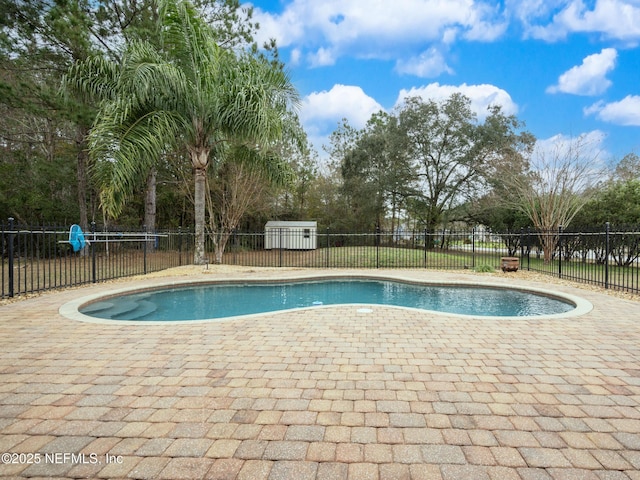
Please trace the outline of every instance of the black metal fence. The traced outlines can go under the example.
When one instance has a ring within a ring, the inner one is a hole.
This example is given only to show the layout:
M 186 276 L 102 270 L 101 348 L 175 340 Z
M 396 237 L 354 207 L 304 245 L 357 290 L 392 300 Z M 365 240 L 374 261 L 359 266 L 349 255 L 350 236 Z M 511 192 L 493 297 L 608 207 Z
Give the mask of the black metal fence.
M 361 233 L 317 232 L 306 238 L 304 232 L 283 228 L 269 234 L 235 232 L 231 237 L 223 259 L 224 264 L 265 267 L 348 268 L 431 268 L 454 269 L 473 268 L 481 264 L 500 264 L 500 257 L 508 253 L 504 243 L 510 235 L 493 235 L 491 243 L 481 241 L 483 237 L 473 231 L 412 232 L 408 233 L 388 232 Z
M 521 269 L 640 294 L 640 231 L 636 229 L 613 230 L 607 225 L 599 229 L 577 232 L 559 230 L 551 232 L 536 232 L 532 230 L 504 233 L 489 232 L 484 229 L 398 232 L 346 233 L 281 228 L 275 231 L 254 233 L 232 232 L 221 260 L 223 264 L 263 267 L 324 268 L 381 268 L 468 269 L 487 270 L 500 269 L 502 257 L 517 257 Z M 69 243 L 69 230 L 65 228 L 27 228 L 10 223 L 0 225 L 2 253 L 1 298 L 141 274 L 193 263 L 194 234 L 185 230 L 160 232 L 152 237 L 142 232 L 93 231 L 85 234 L 91 245 L 75 253 Z M 215 246 L 209 238 L 207 245 L 208 256 L 213 262 Z
M 582 229 L 578 231 L 566 231 L 561 228 L 553 232 L 541 232 L 527 231 L 521 238 L 521 256 L 524 269 L 543 273 L 574 281 L 640 294 L 640 228 L 623 228 L 611 229 L 608 223 L 597 229 Z M 544 244 L 553 244 L 555 248 L 549 250 L 545 259 Z
M 193 234 L 185 232 L 160 232 L 151 236 L 142 232 L 96 230 L 93 225 L 91 231 L 84 234 L 88 244 L 76 253 L 69 242 L 69 229 L 52 227 L 28 227 L 17 225 L 10 219 L 8 224 L 0 224 L 2 261 L 0 298 L 109 280 L 129 276 L 138 275 L 191 263 L 193 259 Z
M 276 232 L 277 240 L 270 239 L 263 233 L 233 233 L 223 258 L 225 264 L 266 267 L 345 268 L 390 268 L 463 269 L 492 270 L 501 268 L 503 257 L 517 257 L 520 268 L 579 282 L 640 294 L 640 229 L 625 229 L 611 230 L 608 223 L 600 228 L 576 232 L 560 229 L 550 232 L 542 232 L 526 229 L 515 232 L 495 233 L 483 229 L 399 232 L 351 233 L 315 232 L 311 243 L 303 237 L 303 231 L 282 229 Z

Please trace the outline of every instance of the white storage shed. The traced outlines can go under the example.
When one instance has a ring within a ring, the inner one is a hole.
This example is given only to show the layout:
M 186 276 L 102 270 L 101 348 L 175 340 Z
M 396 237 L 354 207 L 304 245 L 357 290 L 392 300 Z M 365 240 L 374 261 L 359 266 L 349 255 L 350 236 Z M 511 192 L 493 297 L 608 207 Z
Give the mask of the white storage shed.
M 265 226 L 265 249 L 308 250 L 313 250 L 317 248 L 317 221 L 268 221 Z

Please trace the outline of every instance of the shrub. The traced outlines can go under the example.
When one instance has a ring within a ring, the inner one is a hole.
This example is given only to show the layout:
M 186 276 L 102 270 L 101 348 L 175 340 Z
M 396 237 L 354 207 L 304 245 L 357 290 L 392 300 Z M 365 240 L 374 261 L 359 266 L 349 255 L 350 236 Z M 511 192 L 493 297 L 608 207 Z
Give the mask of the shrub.
M 473 270 L 478 273 L 490 273 L 495 271 L 495 268 L 489 265 L 478 265 L 480 266 L 476 266 Z

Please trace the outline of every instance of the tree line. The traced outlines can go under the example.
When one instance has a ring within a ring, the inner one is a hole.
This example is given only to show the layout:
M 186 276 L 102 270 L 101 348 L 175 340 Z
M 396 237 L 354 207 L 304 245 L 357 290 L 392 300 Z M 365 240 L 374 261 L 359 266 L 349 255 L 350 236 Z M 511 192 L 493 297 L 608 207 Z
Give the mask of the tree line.
M 180 0 L 138 1 L 26 0 L 15 3 L 3 0 L 8 20 L 2 27 L 2 55 L 7 64 L 2 85 L 4 108 L 25 116 L 25 123 L 8 123 L 16 131 L 6 135 L 7 179 L 36 170 L 29 163 L 40 159 L 38 149 L 48 151 L 48 160 L 58 160 L 56 149 L 67 146 L 74 158 L 76 208 L 68 211 L 86 230 L 89 219 L 101 216 L 104 223 L 119 221 L 125 205 L 144 190 L 144 227 L 152 231 L 156 229 L 158 171 L 164 168 L 170 176 L 185 177 L 179 168 L 186 162 L 192 170 L 193 186 L 185 194 L 192 200 L 196 242 L 194 263 L 205 263 L 206 206 L 212 195 L 208 173 L 235 172 L 227 164 L 247 165 L 273 185 L 284 185 L 292 174 L 278 152 L 279 144 L 290 142 L 301 146 L 294 109 L 298 96 L 271 43 L 260 52 L 252 39 L 258 24 L 251 23 L 252 9 L 240 10 L 237 0 L 192 3 Z M 42 202 L 35 202 L 37 211 L 26 212 L 9 187 L 5 192 L 8 211 L 20 220 L 53 220 L 39 210 Z M 214 238 L 218 227 L 210 220 L 216 217 L 210 212 L 208 225 Z M 63 176 L 54 182 L 70 185 L 73 179 Z M 50 184 L 52 179 L 39 176 L 38 180 Z M 31 182 L 29 194 L 39 187 Z
M 241 9 L 237 0 L 0 0 L 0 131 L 0 216 L 28 224 L 80 224 L 85 230 L 90 222 L 133 228 L 194 228 L 198 240 L 194 262 L 204 262 L 204 236 L 213 238 L 216 258 L 220 258 L 232 229 L 261 230 L 267 219 L 311 219 L 334 231 L 431 230 L 459 224 L 481 224 L 499 232 L 529 226 L 540 229 L 597 224 L 607 221 L 622 225 L 640 224 L 640 160 L 633 152 L 619 162 L 599 158 L 597 148 L 585 137 L 574 138 L 543 152 L 536 148 L 536 140 L 520 120 L 493 105 L 480 119 L 471 109 L 471 100 L 458 93 L 442 101 L 408 98 L 395 111 L 375 113 L 361 130 L 344 121 L 336 127 L 323 159 L 310 147 L 296 114 L 298 95 L 280 59 L 275 41 L 259 47 L 254 40 L 258 28 L 251 9 Z
M 528 227 L 540 232 L 558 232 L 559 228 L 584 229 L 602 228 L 607 221 L 612 228 L 638 228 L 640 224 L 640 158 L 633 152 L 619 160 L 603 158 L 598 139 L 585 134 L 574 138 L 563 138 L 544 148 L 516 116 L 504 114 L 498 106 L 490 106 L 482 120 L 471 109 L 471 99 L 456 93 L 441 101 L 408 98 L 392 112 L 374 114 L 362 130 L 353 129 L 345 122 L 334 132 L 329 150 L 340 187 L 339 198 L 354 215 L 348 218 L 348 224 L 365 231 L 382 230 L 425 231 L 429 233 L 442 229 L 480 225 L 496 232 L 516 232 Z M 558 235 L 540 235 L 540 241 L 546 262 L 551 260 L 557 244 Z

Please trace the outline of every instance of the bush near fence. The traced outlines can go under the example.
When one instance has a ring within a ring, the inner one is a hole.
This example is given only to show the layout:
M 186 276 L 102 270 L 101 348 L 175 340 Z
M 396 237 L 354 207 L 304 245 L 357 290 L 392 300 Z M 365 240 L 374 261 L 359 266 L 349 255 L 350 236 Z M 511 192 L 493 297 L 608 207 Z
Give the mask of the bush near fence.
M 520 268 L 567 279 L 635 293 L 640 293 L 640 231 L 636 229 L 611 229 L 608 224 L 598 229 L 583 229 L 579 232 L 560 230 L 549 232 L 537 232 L 531 229 L 502 233 L 488 232 L 480 229 L 401 232 L 376 232 L 354 233 L 318 231 L 315 250 L 265 250 L 264 233 L 233 232 L 222 260 L 225 264 L 256 267 L 355 268 L 477 269 L 481 271 L 500 268 L 502 256 L 519 257 Z M 105 231 L 94 226 L 95 237 L 109 240 L 95 242 L 80 252 L 73 252 L 68 242 L 68 228 L 28 227 L 8 223 L 0 225 L 2 251 L 1 298 L 141 274 L 192 263 L 194 238 L 193 233 L 187 229 L 159 232 L 161 236 L 147 238 L 142 231 Z M 541 235 L 555 235 L 558 242 L 549 262 L 544 263 L 540 239 Z M 212 252 L 214 247 L 208 239 L 207 251 Z M 280 242 L 282 246 L 302 243 Z M 295 235 L 284 230 L 279 235 Z M 86 234 L 91 243 L 93 232 Z

